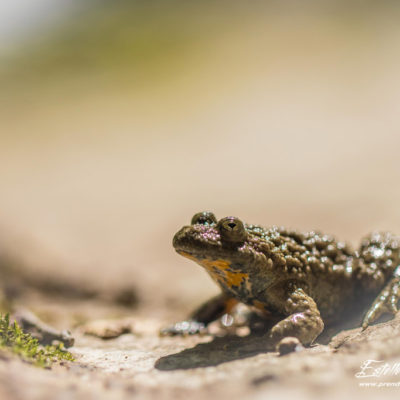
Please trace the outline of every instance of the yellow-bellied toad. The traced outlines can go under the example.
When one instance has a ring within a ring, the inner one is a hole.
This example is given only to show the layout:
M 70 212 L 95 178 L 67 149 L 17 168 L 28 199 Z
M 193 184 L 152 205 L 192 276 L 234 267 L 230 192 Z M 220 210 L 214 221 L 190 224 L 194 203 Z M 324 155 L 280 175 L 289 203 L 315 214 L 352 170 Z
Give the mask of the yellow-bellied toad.
M 325 323 L 333 322 L 349 304 L 366 295 L 373 295 L 376 299 L 364 317 L 363 328 L 374 321 L 384 312 L 396 313 L 400 293 L 400 239 L 389 233 L 375 233 L 363 239 L 359 251 L 354 251 L 345 243 L 336 241 L 333 237 L 316 232 L 301 233 L 276 227 L 266 229 L 260 226 L 243 224 L 237 217 L 227 217 L 219 220 L 210 212 L 202 212 L 193 216 L 190 226 L 185 226 L 174 235 L 173 245 L 178 253 L 200 264 L 220 286 L 222 293 L 206 303 L 193 313 L 190 319 L 165 330 L 164 333 L 174 334 L 197 333 L 208 324 L 230 310 L 236 303 L 241 302 L 261 310 L 266 318 L 275 318 L 276 323 L 268 333 L 270 343 L 277 343 L 286 336 L 295 336 L 304 344 L 311 344 L 322 331 Z

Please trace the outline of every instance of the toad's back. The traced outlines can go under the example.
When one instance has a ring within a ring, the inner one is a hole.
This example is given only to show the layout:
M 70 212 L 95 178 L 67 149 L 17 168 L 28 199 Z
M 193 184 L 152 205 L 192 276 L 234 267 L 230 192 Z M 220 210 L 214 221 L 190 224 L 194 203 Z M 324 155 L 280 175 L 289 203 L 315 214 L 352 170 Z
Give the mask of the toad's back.
M 275 266 L 279 265 L 283 279 L 293 279 L 303 282 L 309 293 L 317 303 L 322 316 L 327 322 L 337 319 L 343 309 L 351 307 L 351 302 L 362 297 L 376 295 L 393 272 L 394 267 L 398 265 L 400 252 L 398 237 L 388 233 L 375 233 L 363 239 L 360 249 L 356 252 L 347 243 L 338 241 L 332 236 L 313 231 L 304 233 L 283 228 L 274 227 L 267 229 L 259 226 L 249 225 L 245 227 L 250 234 L 271 244 L 271 253 Z
M 336 241 L 333 237 L 313 231 L 304 233 L 275 227 L 267 229 L 257 226 L 250 225 L 246 227 L 250 234 L 256 236 L 270 244 L 270 254 L 276 270 L 276 274 L 282 279 L 295 280 L 301 282 L 316 302 L 323 318 L 331 320 L 350 302 L 356 290 L 356 283 L 354 277 L 354 268 L 356 264 L 357 255 L 348 244 Z

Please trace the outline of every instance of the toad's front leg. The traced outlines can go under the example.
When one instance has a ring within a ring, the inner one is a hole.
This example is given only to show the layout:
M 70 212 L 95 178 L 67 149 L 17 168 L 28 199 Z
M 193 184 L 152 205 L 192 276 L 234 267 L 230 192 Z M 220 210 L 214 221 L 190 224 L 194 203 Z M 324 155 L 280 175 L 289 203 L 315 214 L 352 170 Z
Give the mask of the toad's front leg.
M 288 316 L 276 324 L 271 330 L 268 335 L 269 339 L 275 345 L 284 338 L 289 336 L 298 338 L 302 344 L 309 345 L 317 338 L 324 328 L 324 324 L 321 318 L 320 313 L 314 300 L 300 287 L 293 284 L 289 284 L 287 289 L 289 289 L 285 296 L 286 298 L 281 306 L 284 314 Z M 282 295 L 282 289 L 280 289 L 278 294 Z
M 197 334 L 203 332 L 209 323 L 216 320 L 225 314 L 230 312 L 235 305 L 239 302 L 225 293 L 222 293 L 212 298 L 202 305 L 192 313 L 188 319 L 180 322 L 178 322 L 171 326 L 161 330 L 160 334 L 164 336 L 167 335 L 188 335 Z

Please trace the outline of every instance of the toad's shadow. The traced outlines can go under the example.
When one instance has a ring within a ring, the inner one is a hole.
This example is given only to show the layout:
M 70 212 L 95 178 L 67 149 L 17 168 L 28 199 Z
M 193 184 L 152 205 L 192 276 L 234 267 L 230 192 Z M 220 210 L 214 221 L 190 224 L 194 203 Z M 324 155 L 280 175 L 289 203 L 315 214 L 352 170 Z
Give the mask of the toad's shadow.
M 263 353 L 274 351 L 273 347 L 268 342 L 266 336 L 259 333 L 254 333 L 248 336 L 242 337 L 229 335 L 222 337 L 216 337 L 210 342 L 198 344 L 192 348 L 184 350 L 178 353 L 162 357 L 155 362 L 155 369 L 166 371 L 195 368 L 201 368 L 219 365 L 226 362 L 247 358 Z M 360 327 L 362 319 L 359 312 L 349 312 L 342 321 L 334 325 L 326 327 L 324 331 L 315 342 L 321 345 L 327 345 L 335 335 L 344 330 Z M 388 318 L 380 318 L 380 323 Z
M 252 335 L 244 337 L 234 336 L 215 337 L 211 342 L 198 344 L 192 348 L 184 350 L 178 353 L 162 357 L 156 361 L 155 368 L 163 371 L 206 367 L 219 365 L 219 364 L 235 360 L 251 357 L 261 353 L 265 353 L 269 351 L 265 336 L 256 335 Z

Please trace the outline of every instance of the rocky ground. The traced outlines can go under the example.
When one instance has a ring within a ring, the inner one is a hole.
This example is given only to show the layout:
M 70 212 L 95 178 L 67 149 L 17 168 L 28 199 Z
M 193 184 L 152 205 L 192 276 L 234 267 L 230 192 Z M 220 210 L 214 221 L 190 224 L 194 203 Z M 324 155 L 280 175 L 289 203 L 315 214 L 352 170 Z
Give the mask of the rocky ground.
M 398 399 L 400 380 L 400 314 L 394 319 L 374 325 L 361 332 L 361 328 L 343 329 L 328 329 L 316 345 L 282 356 L 275 352 L 267 352 L 264 338 L 260 336 L 248 336 L 244 330 L 237 330 L 238 335 L 223 332 L 217 324 L 211 329 L 214 334 L 197 337 L 160 337 L 158 333 L 160 328 L 173 320 L 175 313 L 170 310 L 154 313 L 140 305 L 130 308 L 96 299 L 84 300 L 66 300 L 61 297 L 52 297 L 31 293 L 27 302 L 27 296 L 14 302 L 13 307 L 21 312 L 23 304 L 57 329 L 70 329 L 75 340 L 74 346 L 69 349 L 76 358 L 76 362 L 64 362 L 47 369 L 35 367 L 5 353 L 0 353 L 0 398 L 5 400 L 12 399 L 94 399 L 155 398 L 178 399 L 182 398 L 256 399 L 269 397 L 306 399 L 317 398 L 340 399 L 349 395 L 362 399 L 381 397 Z M 363 364 L 365 375 L 377 375 L 368 377 L 357 377 L 356 373 L 361 373 Z M 367 360 L 374 360 L 366 368 Z

